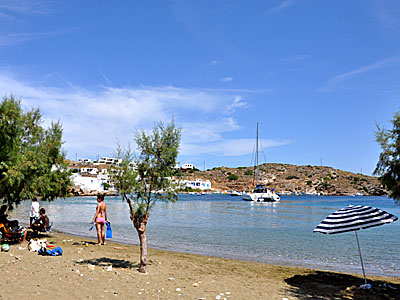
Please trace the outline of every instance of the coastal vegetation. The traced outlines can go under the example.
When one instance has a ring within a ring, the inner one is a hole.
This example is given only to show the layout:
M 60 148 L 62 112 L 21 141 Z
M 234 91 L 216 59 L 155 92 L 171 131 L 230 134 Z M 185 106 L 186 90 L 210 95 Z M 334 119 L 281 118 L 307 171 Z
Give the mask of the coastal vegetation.
M 39 109 L 32 109 L 26 112 L 22 109 L 21 101 L 11 95 L 8 97 L 4 97 L 0 105 L 0 200 L 6 203 L 10 209 L 18 205 L 22 200 L 40 196 L 44 200 L 50 200 L 67 195 L 70 184 L 69 173 L 66 168 L 65 154 L 62 150 L 62 136 L 63 130 L 60 121 L 52 122 L 49 128 L 42 127 L 43 120 Z
M 173 119 L 170 124 L 159 123 L 154 127 L 152 132 L 138 131 L 135 136 L 138 154 L 134 154 L 130 148 L 123 150 L 120 144 L 117 145 L 116 154 L 122 161 L 119 168 L 114 171 L 113 178 L 117 189 L 121 195 L 123 200 L 127 202 L 130 210 L 130 218 L 138 234 L 140 246 L 140 264 L 139 271 L 146 274 L 148 262 L 147 241 L 146 228 L 149 218 L 151 208 L 155 205 L 157 201 L 174 202 L 178 199 L 175 192 L 172 188 L 172 183 L 171 178 L 175 172 L 174 167 L 175 166 L 180 142 L 181 130 L 175 127 Z
M 394 115 L 392 120 L 393 128 L 389 129 L 381 128 L 377 123 L 377 131 L 375 132 L 376 140 L 380 145 L 382 149 L 374 174 L 382 176 L 379 178 L 384 187 L 386 187 L 389 191 L 389 196 L 399 203 L 400 199 L 400 125 L 400 112 L 396 112 Z

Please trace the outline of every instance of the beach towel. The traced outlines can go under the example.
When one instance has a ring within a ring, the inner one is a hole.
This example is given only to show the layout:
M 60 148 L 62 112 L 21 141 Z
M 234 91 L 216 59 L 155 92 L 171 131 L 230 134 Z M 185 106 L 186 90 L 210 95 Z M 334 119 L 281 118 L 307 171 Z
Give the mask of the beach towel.
M 112 231 L 110 222 L 107 222 L 106 225 L 107 225 L 106 234 L 106 238 L 112 238 Z
M 63 252 L 62 248 L 58 247 L 56 247 L 56 248 L 52 250 L 48 250 L 40 249 L 38 252 L 39 255 L 48 256 L 60 256 L 64 253 Z

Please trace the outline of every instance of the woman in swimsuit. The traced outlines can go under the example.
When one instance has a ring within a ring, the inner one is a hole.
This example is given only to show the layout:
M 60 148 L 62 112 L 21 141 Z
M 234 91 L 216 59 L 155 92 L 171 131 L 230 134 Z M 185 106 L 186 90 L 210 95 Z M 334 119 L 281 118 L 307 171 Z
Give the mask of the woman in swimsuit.
M 104 245 L 105 243 L 105 237 L 104 226 L 107 221 L 107 207 L 105 203 L 104 202 L 104 194 L 98 194 L 97 196 L 97 200 L 98 204 L 97 205 L 96 212 L 91 223 L 92 223 L 96 222 L 96 227 L 98 240 L 98 244 L 96 245 Z

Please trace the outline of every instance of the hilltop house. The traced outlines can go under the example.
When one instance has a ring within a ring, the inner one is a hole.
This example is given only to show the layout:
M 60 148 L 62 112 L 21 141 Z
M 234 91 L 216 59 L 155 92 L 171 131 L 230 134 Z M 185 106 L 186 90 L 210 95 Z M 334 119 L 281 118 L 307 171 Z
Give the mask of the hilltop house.
M 92 163 L 91 159 L 87 158 L 85 158 L 77 160 L 81 163 L 85 165 L 90 164 Z
M 194 169 L 194 165 L 192 164 L 186 164 L 188 163 L 184 164 L 181 166 L 182 171 L 183 170 L 190 170 Z
M 107 165 L 115 165 L 119 166 L 121 164 L 122 160 L 123 159 L 111 158 L 107 157 L 103 157 L 97 160 L 93 161 L 93 165 L 102 165 L 100 164 Z

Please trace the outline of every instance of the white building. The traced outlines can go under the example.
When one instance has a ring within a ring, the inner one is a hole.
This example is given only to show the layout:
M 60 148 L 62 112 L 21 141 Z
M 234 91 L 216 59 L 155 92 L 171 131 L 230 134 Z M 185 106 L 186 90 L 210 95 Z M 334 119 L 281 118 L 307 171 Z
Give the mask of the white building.
M 83 176 L 83 174 L 88 175 L 97 175 L 99 171 L 97 168 L 93 168 L 87 167 L 89 168 L 81 168 L 80 171 Z
M 78 174 L 72 174 L 70 178 L 75 187 L 85 192 L 97 191 L 100 192 L 104 191 L 104 187 L 101 180 L 96 179 L 98 178 L 82 176 Z
M 79 159 L 78 161 L 86 165 L 89 164 L 93 163 L 92 162 L 91 159 L 87 158 L 82 158 L 84 159 Z
M 113 184 L 108 176 L 109 175 L 99 175 L 96 177 L 81 176 L 80 174 L 73 174 L 70 178 L 75 187 L 85 192 L 92 192 L 94 191 L 101 192 L 105 191 L 104 184 L 106 183 L 110 185 L 110 188 L 106 189 L 108 190 L 114 190 Z
M 196 179 L 194 180 L 185 180 L 179 181 L 179 185 L 184 188 L 185 187 L 189 187 L 193 189 L 196 189 L 207 190 L 211 189 L 211 182 L 208 180 L 203 181 L 202 179 Z
M 194 165 L 192 164 L 183 164 L 181 167 L 182 170 L 190 170 L 194 168 Z
M 94 165 L 106 164 L 107 165 L 115 165 L 119 166 L 122 161 L 122 159 L 112 158 L 107 157 L 103 157 L 93 162 Z

